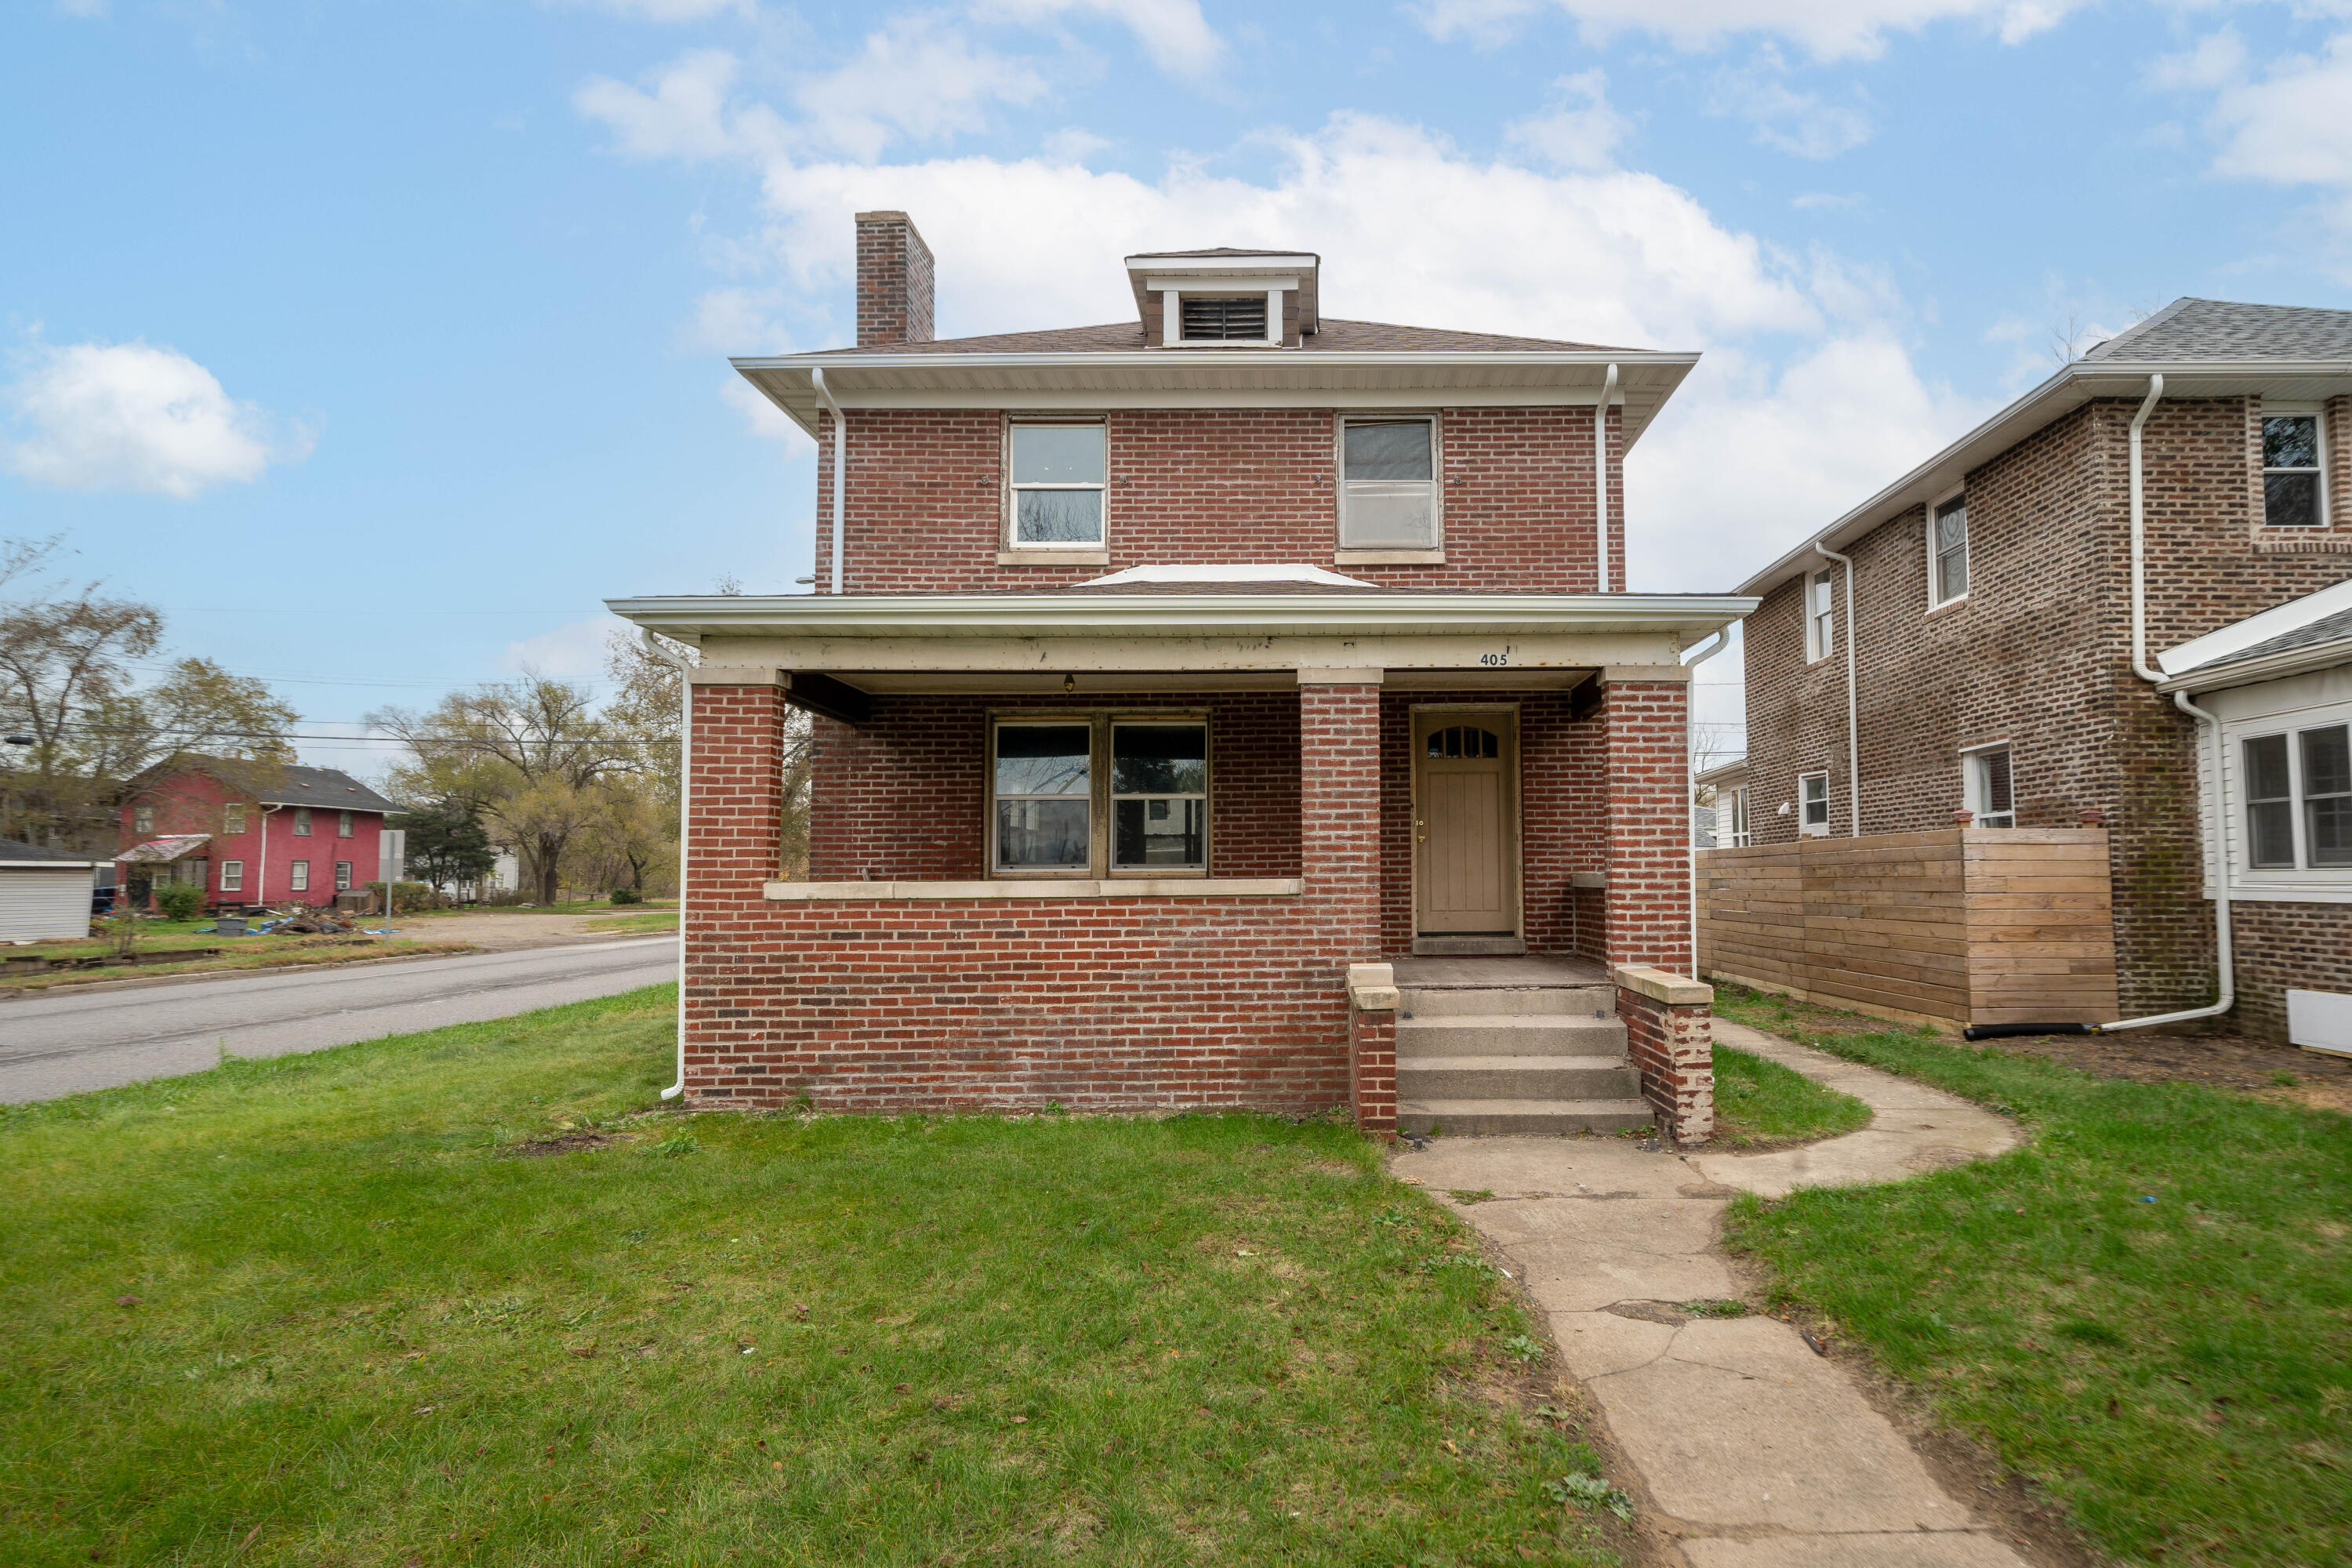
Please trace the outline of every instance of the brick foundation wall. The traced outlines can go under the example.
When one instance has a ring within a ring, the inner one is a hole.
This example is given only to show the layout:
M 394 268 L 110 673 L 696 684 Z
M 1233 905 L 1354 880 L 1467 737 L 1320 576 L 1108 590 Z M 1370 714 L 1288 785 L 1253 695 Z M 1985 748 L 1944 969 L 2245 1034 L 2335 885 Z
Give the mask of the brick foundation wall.
M 2127 428 L 2137 400 L 2095 401 L 1968 475 L 1971 591 L 1960 604 L 1928 611 L 1923 508 L 1891 520 L 1853 545 L 1858 595 L 1864 829 L 1867 834 L 1944 828 L 1963 802 L 1960 748 L 2005 739 L 2011 745 L 2020 826 L 2072 826 L 2084 808 L 2101 811 L 2108 826 L 2121 1008 L 2126 1016 L 2177 1009 L 2210 1000 L 2215 957 L 2211 908 L 2202 895 L 2192 722 L 2129 670 Z M 2331 531 L 2270 531 L 2260 526 L 2259 404 L 2243 398 L 2160 402 L 2144 433 L 2149 655 L 2352 576 L 2352 504 L 2338 506 Z M 1798 773 L 1831 773 L 1833 833 L 1849 832 L 1843 652 L 1806 664 L 1801 578 L 1774 588 L 1745 625 L 1751 821 L 1758 844 L 1795 838 Z M 2351 435 L 2343 399 L 2329 405 L 2330 438 Z M 1834 572 L 1839 637 L 1848 635 L 1843 567 Z M 2241 943 L 2241 963 L 2261 962 L 2252 944 Z
M 1353 1108 L 1358 1127 L 1367 1132 L 1393 1135 L 1398 1121 L 1395 1074 L 1395 1011 L 1370 1011 L 1351 1007 L 1349 1017 L 1349 1044 Z
M 1675 1144 L 1702 1143 L 1714 1134 L 1714 1112 L 1710 1002 L 1670 1002 L 1628 984 L 1621 973 L 1617 993 L 1619 1016 L 1627 1027 L 1630 1059 L 1641 1076 L 1643 1097 L 1655 1111 L 1661 1134 Z M 1681 983 L 1691 993 L 1711 994 L 1707 987 Z
M 1336 409 L 1111 410 L 1107 415 L 1106 564 L 999 566 L 1004 538 L 1004 419 L 995 411 L 851 410 L 847 414 L 849 468 L 845 507 L 845 589 L 849 594 L 1040 590 L 1078 583 L 1126 567 L 1149 563 L 1299 563 L 1331 566 L 1338 543 Z M 1340 567 L 1347 574 L 1395 588 L 1591 593 L 1594 589 L 1592 416 L 1589 408 L 1444 410 L 1440 423 L 1444 563 Z M 829 416 L 818 454 L 814 577 L 821 589 L 830 584 L 833 450 Z M 1612 587 L 1623 589 L 1620 415 L 1611 415 L 1611 550 Z
M 2230 1022 L 2248 1036 L 2282 1041 L 2287 1038 L 2284 991 L 2289 988 L 2352 994 L 2352 905 L 2277 902 L 2235 901 L 2231 906 L 2237 1002 Z

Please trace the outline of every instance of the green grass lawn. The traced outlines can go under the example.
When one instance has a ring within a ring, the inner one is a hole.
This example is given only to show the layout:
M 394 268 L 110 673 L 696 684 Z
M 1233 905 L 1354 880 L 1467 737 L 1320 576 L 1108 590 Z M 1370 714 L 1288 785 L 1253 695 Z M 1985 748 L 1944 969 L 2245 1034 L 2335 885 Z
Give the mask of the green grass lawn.
M 587 929 L 593 931 L 620 933 L 643 933 L 674 931 L 678 929 L 678 915 L 675 910 L 658 910 L 592 921 Z
M 2352 1119 L 2200 1087 L 2102 1079 L 2026 1054 L 1969 1047 L 1871 1020 L 1797 1009 L 1727 986 L 1717 990 L 1719 1012 L 2016 1114 L 2031 1142 L 2003 1157 L 1888 1186 L 1800 1193 L 1779 1204 L 1743 1199 L 1733 1205 L 1727 1238 L 1770 1266 L 1777 1300 L 1815 1307 L 1931 1394 L 1940 1413 L 2064 1503 L 2093 1535 L 2125 1561 L 2172 1564 L 2339 1564 L 2352 1558 Z
M 406 915 L 397 921 L 390 942 L 357 931 L 348 936 L 258 933 L 226 938 L 211 931 L 212 917 L 181 922 L 156 919 L 141 921 L 136 947 L 141 961 L 131 964 L 108 963 L 85 969 L 0 975 L 0 989 L 47 990 L 135 976 L 341 962 L 383 953 L 394 955 L 467 951 L 458 928 L 446 927 L 412 932 Z M 70 942 L 48 942 L 5 951 L 11 956 L 79 957 L 111 953 L 111 943 L 101 937 Z M 380 917 L 361 916 L 360 926 L 381 925 Z M 168 955 L 185 951 L 186 960 L 174 960 Z M 220 950 L 217 957 L 203 956 L 214 949 Z
M 267 1061 L 0 1113 L 0 1561 L 205 1564 L 1177 1563 L 1609 1563 L 1628 1540 L 1612 1520 L 1562 1508 L 1545 1485 L 1599 1467 L 1572 1427 L 1535 1409 L 1555 1385 L 1512 1289 L 1484 1267 L 1458 1223 L 1381 1170 L 1375 1150 L 1345 1127 L 1244 1115 L 1111 1119 L 638 1117 L 667 1076 L 672 993 L 665 987 L 509 1020 Z
M 1758 1149 L 1834 1136 L 1860 1129 L 1870 1121 L 1870 1108 L 1860 1100 L 1831 1089 L 1769 1059 L 1718 1044 L 1713 1049 L 1717 1142 L 1732 1149 Z

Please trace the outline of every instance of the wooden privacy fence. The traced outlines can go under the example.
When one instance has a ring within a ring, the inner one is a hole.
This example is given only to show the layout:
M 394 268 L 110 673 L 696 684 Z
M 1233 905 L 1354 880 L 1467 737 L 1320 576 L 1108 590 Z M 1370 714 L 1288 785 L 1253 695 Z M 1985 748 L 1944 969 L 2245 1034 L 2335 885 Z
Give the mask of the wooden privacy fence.
M 2111 1021 L 2118 1016 L 2106 833 L 2104 828 L 2018 829 L 1968 827 L 1706 850 L 1698 855 L 1701 893 L 1699 946 L 1701 972 L 1818 1002 L 1902 1016 L 1978 1024 Z

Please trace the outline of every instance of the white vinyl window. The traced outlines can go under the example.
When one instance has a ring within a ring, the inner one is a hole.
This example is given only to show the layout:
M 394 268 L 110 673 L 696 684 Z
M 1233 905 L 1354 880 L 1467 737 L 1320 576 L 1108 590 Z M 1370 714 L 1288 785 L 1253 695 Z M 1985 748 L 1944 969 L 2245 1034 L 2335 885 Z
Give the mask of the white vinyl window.
M 225 893 L 242 891 L 244 863 L 241 859 L 226 859 L 222 862 L 220 879 L 220 890 Z
M 2305 529 L 2328 527 L 2328 502 L 2324 478 L 2324 423 L 2317 408 L 2265 408 L 2263 422 L 2264 527 Z
M 1813 575 L 1808 582 L 1805 588 L 1807 654 L 1809 663 L 1831 657 L 1835 647 L 1834 619 L 1834 595 L 1832 572 L 1824 570 Z
M 338 813 L 338 837 L 341 838 L 351 838 L 354 837 L 354 818 L 352 811 L 344 810 Z
M 1828 773 L 1800 774 L 1800 833 L 1808 836 L 1826 836 L 1830 830 L 1830 784 Z
M 247 829 L 247 807 L 241 803 L 227 803 L 223 805 L 223 823 L 222 831 L 225 837 L 243 834 Z
M 310 860 L 298 858 L 290 863 L 289 889 L 295 891 L 305 891 L 309 889 L 310 871 Z
M 1719 821 L 1724 830 L 1719 835 L 1720 841 L 1727 847 L 1748 847 L 1752 841 L 1749 819 L 1748 791 L 1744 785 L 1719 794 Z
M 2252 869 L 2330 869 L 2352 867 L 2352 729 L 2337 724 L 2296 731 L 2248 738 L 2241 742 L 2244 773 L 2247 863 Z
M 292 833 L 298 837 L 310 837 L 312 832 L 312 810 L 307 806 L 299 806 L 295 808 Z
M 1434 418 L 1416 417 L 1343 418 L 1340 425 L 1341 467 L 1339 545 L 1346 549 L 1437 549 L 1439 513 Z
M 2013 827 L 2015 824 L 2011 753 L 2007 746 L 1979 748 L 1963 755 L 1965 807 L 1973 815 L 1973 826 L 1990 827 Z
M 1071 423 L 1015 422 L 1010 426 L 1008 543 L 1024 549 L 1101 548 L 1106 542 L 1107 430 L 1100 422 Z
M 155 826 L 155 813 L 152 805 L 142 804 L 134 806 L 132 815 L 133 820 L 133 832 L 143 835 L 153 833 Z
M 1929 595 L 1931 607 L 1946 605 L 1967 595 L 1969 590 L 1969 543 L 1965 495 L 1957 496 L 1933 506 L 1928 528 Z

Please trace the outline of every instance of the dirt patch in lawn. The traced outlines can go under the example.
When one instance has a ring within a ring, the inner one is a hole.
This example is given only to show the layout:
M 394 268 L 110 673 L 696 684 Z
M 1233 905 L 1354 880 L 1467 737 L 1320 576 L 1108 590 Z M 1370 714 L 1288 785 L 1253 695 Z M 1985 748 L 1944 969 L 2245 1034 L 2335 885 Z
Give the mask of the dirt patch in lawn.
M 2094 1075 L 2148 1083 L 2191 1083 L 2326 1110 L 2352 1113 L 2352 1059 L 2234 1036 L 2181 1036 L 2132 1030 L 2113 1035 L 2022 1037 L 1984 1042 L 1982 1046 L 2032 1053 Z
M 584 1130 L 551 1136 L 535 1138 L 501 1148 L 499 1152 L 506 1156 L 527 1157 L 560 1154 L 610 1146 L 624 1141 L 620 1137 L 605 1131 Z

